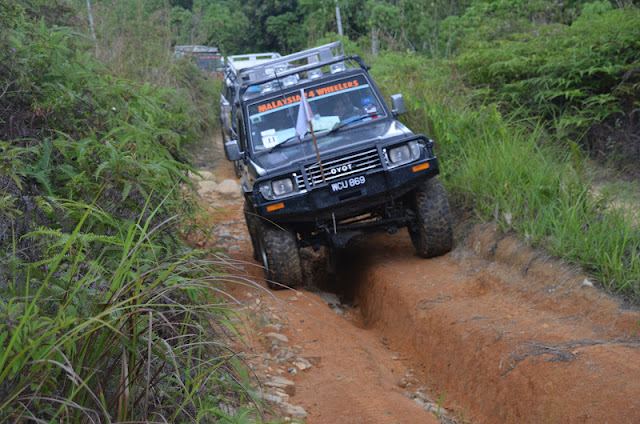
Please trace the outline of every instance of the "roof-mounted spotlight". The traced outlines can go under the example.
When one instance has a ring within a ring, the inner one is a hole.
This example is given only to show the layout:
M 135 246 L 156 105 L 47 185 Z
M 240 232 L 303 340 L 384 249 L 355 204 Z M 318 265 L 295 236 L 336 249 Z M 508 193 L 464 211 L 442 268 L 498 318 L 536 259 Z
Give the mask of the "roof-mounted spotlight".
M 330 65 L 330 70 L 331 74 L 333 74 L 344 71 L 346 70 L 346 66 L 344 62 L 340 62 Z

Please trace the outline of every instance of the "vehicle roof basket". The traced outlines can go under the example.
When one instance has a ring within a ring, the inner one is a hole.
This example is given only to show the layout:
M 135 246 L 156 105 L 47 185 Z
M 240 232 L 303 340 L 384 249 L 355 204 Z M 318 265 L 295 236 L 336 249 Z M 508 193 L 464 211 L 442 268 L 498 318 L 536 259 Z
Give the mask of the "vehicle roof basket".
M 213 47 L 200 45 L 179 45 L 174 47 L 174 53 L 177 57 L 181 56 L 185 54 L 202 53 L 219 53 L 219 49 L 217 47 Z
M 355 60 L 359 66 L 365 69 L 369 69 L 358 56 L 345 56 L 340 40 L 332 43 L 331 43 L 281 57 L 250 67 L 243 69 L 238 76 L 241 83 L 244 88 L 254 85 L 262 84 L 266 82 L 311 70 L 320 68 L 324 66 Z
M 276 73 L 281 74 L 285 71 L 301 67 L 308 64 L 313 64 L 320 66 L 333 60 L 339 58 L 346 59 L 340 41 L 332 43 L 295 53 L 266 62 L 247 70 L 245 75 L 243 75 L 243 80 L 252 83 L 274 77 Z
M 261 64 L 281 57 L 279 53 L 270 52 L 268 53 L 260 53 L 248 54 L 236 55 L 228 56 L 227 59 L 229 66 L 235 75 L 236 74 L 246 68 L 257 66 Z

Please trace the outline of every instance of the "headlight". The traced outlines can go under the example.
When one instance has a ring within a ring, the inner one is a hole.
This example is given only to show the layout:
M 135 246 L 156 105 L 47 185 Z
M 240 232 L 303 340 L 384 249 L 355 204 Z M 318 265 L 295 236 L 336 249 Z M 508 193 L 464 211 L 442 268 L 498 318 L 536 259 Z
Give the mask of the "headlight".
M 410 162 L 419 158 L 420 154 L 420 149 L 418 143 L 415 141 L 411 141 L 407 143 L 396 147 L 388 149 L 388 157 L 391 164 L 395 166 L 406 163 Z
M 411 153 L 408 145 L 406 144 L 399 147 L 396 147 L 389 150 L 389 159 L 392 164 L 396 164 L 408 161 L 410 158 Z
M 290 178 L 285 178 L 283 179 L 275 180 L 271 183 L 273 192 L 275 196 L 282 196 L 293 192 L 294 187 L 293 184 L 293 180 Z
M 268 200 L 272 200 L 289 195 L 296 191 L 296 187 L 292 178 L 290 177 L 265 182 L 260 184 L 260 191 L 264 198 Z

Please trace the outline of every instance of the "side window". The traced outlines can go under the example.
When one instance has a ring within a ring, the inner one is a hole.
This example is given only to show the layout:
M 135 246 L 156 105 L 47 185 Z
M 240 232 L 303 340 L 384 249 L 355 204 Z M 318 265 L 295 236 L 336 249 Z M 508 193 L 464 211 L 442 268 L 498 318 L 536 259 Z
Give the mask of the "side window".
M 245 145 L 246 147 L 246 145 L 244 125 L 242 120 L 242 116 L 238 113 L 238 119 L 234 122 L 236 122 L 236 126 L 238 133 L 238 141 L 239 147 L 241 151 L 246 151 Z
M 233 87 L 229 85 L 228 90 L 227 98 L 230 104 L 231 114 L 231 121 L 233 124 L 232 128 L 236 132 L 237 132 L 236 117 L 237 113 L 236 112 L 235 91 Z
M 233 139 L 232 128 L 234 125 L 232 118 L 231 106 L 228 95 L 229 89 L 226 80 L 221 91 L 220 112 L 220 118 L 221 120 L 223 137 L 226 139 Z
M 224 96 L 226 100 L 230 103 L 234 103 L 233 102 L 232 90 L 229 84 L 225 84 L 224 92 Z

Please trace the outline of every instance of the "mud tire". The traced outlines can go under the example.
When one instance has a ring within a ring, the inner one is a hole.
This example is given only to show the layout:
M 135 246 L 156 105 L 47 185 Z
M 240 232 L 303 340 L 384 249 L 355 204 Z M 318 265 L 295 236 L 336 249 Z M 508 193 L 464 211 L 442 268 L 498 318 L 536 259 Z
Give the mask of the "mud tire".
M 425 258 L 429 258 L 442 255 L 450 251 L 453 246 L 453 234 L 450 210 L 445 190 L 440 181 L 435 177 L 426 181 L 413 192 L 413 201 L 416 220 L 413 225 L 409 227 L 410 236 L 418 256 Z
M 257 253 L 264 268 L 266 284 L 269 288 L 275 290 L 279 290 L 297 286 L 301 284 L 303 279 L 301 262 L 296 234 L 283 229 L 256 219 L 254 220 L 256 229 L 258 246 Z

